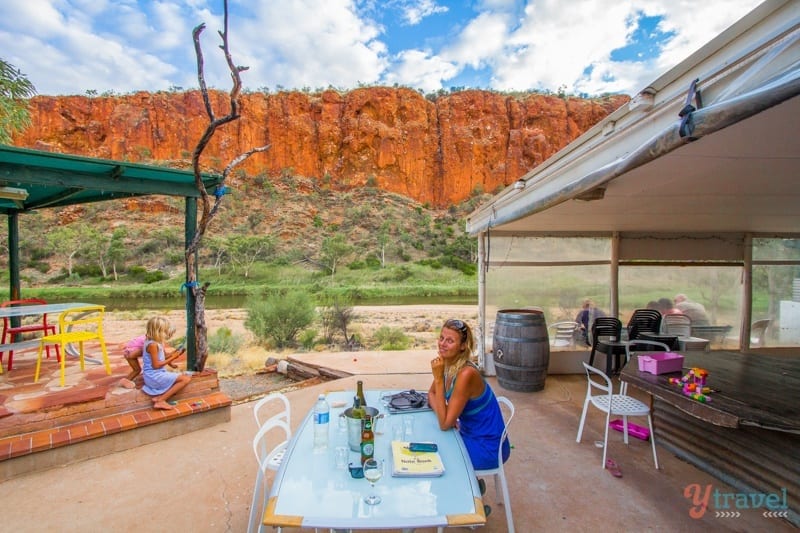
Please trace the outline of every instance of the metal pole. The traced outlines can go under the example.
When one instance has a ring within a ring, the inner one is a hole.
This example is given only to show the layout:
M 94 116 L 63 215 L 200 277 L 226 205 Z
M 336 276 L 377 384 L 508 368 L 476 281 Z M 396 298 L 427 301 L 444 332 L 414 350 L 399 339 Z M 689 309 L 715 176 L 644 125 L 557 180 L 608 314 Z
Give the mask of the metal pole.
M 21 300 L 20 264 L 19 233 L 18 212 L 12 211 L 7 215 L 8 225 L 9 274 L 10 278 L 9 285 L 9 300 Z M 11 317 L 11 327 L 19 327 L 21 323 L 21 317 Z
M 186 336 L 187 370 L 195 370 L 197 359 L 196 337 L 195 330 L 196 313 L 195 310 L 195 297 L 194 292 L 191 287 L 186 287 L 186 311 L 187 323 Z M 187 249 L 195 236 L 197 224 L 197 198 L 186 197 L 185 202 L 185 249 Z M 189 267 L 189 262 L 185 261 L 185 278 L 187 283 L 193 279 L 197 280 L 197 260 L 194 261 L 195 269 L 194 276 L 190 276 Z
M 752 234 L 747 233 L 745 237 L 743 249 L 743 263 L 742 304 L 742 314 L 740 328 L 739 350 L 744 353 L 748 351 L 750 347 L 750 342 L 752 315 Z

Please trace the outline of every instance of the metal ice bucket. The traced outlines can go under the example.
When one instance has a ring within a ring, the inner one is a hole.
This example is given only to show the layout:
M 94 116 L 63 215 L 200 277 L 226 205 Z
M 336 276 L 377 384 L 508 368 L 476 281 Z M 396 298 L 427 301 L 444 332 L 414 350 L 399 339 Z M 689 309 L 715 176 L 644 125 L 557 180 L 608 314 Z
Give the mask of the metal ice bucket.
M 348 445 L 352 451 L 360 451 L 362 424 L 361 426 L 362 419 L 352 417 L 352 412 L 353 408 L 352 407 L 345 410 L 340 416 L 344 416 L 347 420 L 348 440 Z M 380 418 L 378 409 L 367 406 L 365 409 L 367 415 L 373 417 L 373 433 L 377 432 L 375 428 L 378 418 Z

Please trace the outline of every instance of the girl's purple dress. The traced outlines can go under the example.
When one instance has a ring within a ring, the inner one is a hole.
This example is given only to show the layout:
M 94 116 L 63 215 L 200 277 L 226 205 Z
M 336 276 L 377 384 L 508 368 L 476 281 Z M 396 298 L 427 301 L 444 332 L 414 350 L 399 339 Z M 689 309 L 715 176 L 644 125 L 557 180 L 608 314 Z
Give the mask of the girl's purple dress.
M 165 355 L 163 345 L 146 338 L 143 348 L 143 373 L 144 385 L 142 390 L 149 395 L 156 396 L 164 393 L 177 381 L 178 374 L 167 371 L 165 367 L 157 369 L 153 368 L 151 357 L 147 350 L 150 344 L 156 344 L 158 347 L 158 361 L 165 361 Z

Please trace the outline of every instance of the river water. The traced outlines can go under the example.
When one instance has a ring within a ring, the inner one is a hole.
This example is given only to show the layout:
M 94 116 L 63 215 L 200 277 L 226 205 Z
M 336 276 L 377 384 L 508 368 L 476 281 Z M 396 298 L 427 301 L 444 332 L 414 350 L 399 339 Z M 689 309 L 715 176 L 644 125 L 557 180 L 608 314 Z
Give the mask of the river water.
M 91 301 L 86 303 L 105 305 L 107 311 L 160 310 L 173 310 L 182 308 L 185 304 L 184 298 L 91 298 Z M 465 296 L 454 296 L 452 297 L 408 297 L 377 299 L 364 299 L 353 301 L 354 306 L 430 305 L 477 305 L 477 297 Z M 207 295 L 206 300 L 206 309 L 232 309 L 245 308 L 247 297 L 241 295 L 223 296 Z M 59 300 L 49 299 L 49 303 L 57 303 Z

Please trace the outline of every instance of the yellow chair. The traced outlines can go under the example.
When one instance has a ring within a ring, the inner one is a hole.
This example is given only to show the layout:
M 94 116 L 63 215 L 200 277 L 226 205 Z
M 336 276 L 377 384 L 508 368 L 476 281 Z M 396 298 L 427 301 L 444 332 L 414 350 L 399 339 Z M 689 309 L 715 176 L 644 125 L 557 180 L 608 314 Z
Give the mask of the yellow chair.
M 79 349 L 80 366 L 82 371 L 84 370 L 84 342 L 91 340 L 98 340 L 100 345 L 107 374 L 111 375 L 111 369 L 103 334 L 103 320 L 105 307 L 101 305 L 90 305 L 66 310 L 59 315 L 59 332 L 41 337 L 38 352 L 34 381 L 38 382 L 43 350 L 46 344 L 59 344 L 61 348 L 60 373 L 60 386 L 63 387 L 65 382 L 65 364 L 67 352 L 67 344 L 78 343 Z

